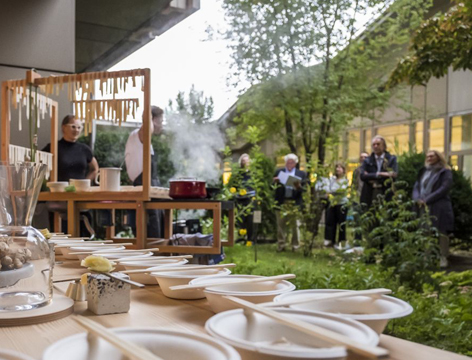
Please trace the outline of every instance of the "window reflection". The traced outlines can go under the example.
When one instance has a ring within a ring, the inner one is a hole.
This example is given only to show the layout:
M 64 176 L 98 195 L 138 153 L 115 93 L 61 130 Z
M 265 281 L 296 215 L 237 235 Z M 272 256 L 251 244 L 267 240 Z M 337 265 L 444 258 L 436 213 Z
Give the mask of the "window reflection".
M 440 152 L 444 153 L 444 118 L 434 119 L 429 121 L 429 148 L 432 149 L 437 150 Z
M 424 122 L 422 121 L 415 123 L 415 147 L 417 152 L 423 152 L 424 150 L 423 142 L 424 130 Z
M 404 152 L 408 151 L 409 141 L 409 125 L 405 124 L 395 125 L 382 127 L 378 128 L 377 133 L 385 138 L 387 145 L 388 151 L 393 154 L 400 154 Z
M 451 151 L 458 151 L 472 149 L 472 114 L 467 114 L 469 115 L 457 116 L 452 117 L 451 124 L 452 124 L 451 131 Z

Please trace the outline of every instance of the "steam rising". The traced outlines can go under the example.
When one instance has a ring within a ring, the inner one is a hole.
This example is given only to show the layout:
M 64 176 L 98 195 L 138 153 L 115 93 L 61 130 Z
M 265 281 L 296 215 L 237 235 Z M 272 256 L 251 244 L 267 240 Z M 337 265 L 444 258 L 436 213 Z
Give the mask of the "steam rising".
M 196 124 L 187 116 L 180 114 L 171 114 L 167 116 L 167 122 L 165 126 L 166 132 L 172 133 L 172 141 L 170 157 L 176 171 L 175 178 L 182 177 L 193 177 L 199 180 L 204 180 L 210 184 L 218 183 L 220 175 L 220 157 L 219 153 L 224 149 L 225 144 L 224 137 L 216 123 L 210 123 Z

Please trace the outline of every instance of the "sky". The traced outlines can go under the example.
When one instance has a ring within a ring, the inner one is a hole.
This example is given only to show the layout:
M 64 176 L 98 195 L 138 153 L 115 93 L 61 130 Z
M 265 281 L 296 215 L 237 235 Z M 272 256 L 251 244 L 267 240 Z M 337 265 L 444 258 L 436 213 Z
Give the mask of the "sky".
M 179 91 L 188 92 L 193 83 L 197 91 L 203 91 L 205 96 L 214 98 L 214 113 L 213 118 L 217 119 L 237 100 L 238 90 L 226 83 L 231 61 L 230 51 L 226 46 L 225 39 L 209 40 L 206 31 L 209 25 L 215 28 L 225 28 L 224 14 L 219 0 L 201 0 L 200 9 L 111 68 L 110 71 L 140 68 L 151 68 L 151 103 L 165 109 L 168 105 L 169 99 L 174 99 Z

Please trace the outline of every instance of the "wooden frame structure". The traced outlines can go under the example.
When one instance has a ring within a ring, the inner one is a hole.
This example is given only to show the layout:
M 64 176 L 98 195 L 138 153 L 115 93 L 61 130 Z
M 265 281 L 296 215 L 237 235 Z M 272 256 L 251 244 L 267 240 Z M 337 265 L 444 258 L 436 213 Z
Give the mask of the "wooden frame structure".
M 77 83 L 85 83 L 94 90 L 95 81 L 100 81 L 100 89 L 105 81 L 107 91 L 109 81 L 113 81 L 113 97 L 117 91 L 118 80 L 124 87 L 131 76 L 135 85 L 135 76 L 142 76 L 143 108 L 143 180 L 142 191 L 122 191 L 118 192 L 104 191 L 96 191 L 72 193 L 56 193 L 42 192 L 39 196 L 39 201 L 62 201 L 67 203 L 68 223 L 68 233 L 77 236 L 79 231 L 79 213 L 81 209 L 136 209 L 136 248 L 145 248 L 147 236 L 147 209 L 165 209 L 166 217 L 166 237 L 172 236 L 172 209 L 205 209 L 213 211 L 214 221 L 214 243 L 212 247 L 190 246 L 165 246 L 162 251 L 171 252 L 203 253 L 218 254 L 222 243 L 220 237 L 221 215 L 221 202 L 174 202 L 170 200 L 163 203 L 151 201 L 151 158 L 150 154 L 151 142 L 150 122 L 152 121 L 150 99 L 150 69 L 138 69 L 134 70 L 107 72 L 97 72 L 57 76 L 43 77 L 31 70 L 26 72 L 26 78 L 21 80 L 12 80 L 3 82 L 1 88 L 1 160 L 5 161 L 9 160 L 10 130 L 10 111 L 9 92 L 16 87 L 25 87 L 29 86 L 44 87 L 46 94 L 52 93 L 56 85 L 56 94 L 64 84 L 69 84 L 69 96 L 78 90 Z M 58 103 L 53 101 L 51 113 L 51 151 L 53 158 L 51 181 L 57 181 L 58 125 Z M 230 236 L 225 245 L 232 246 L 234 242 L 234 209 L 229 209 L 230 218 L 229 223 Z M 78 106 L 88 103 L 95 104 L 101 100 L 92 99 L 86 100 L 72 100 Z M 55 213 L 54 228 L 58 229 L 60 222 L 59 214 Z M 123 101 L 131 101 L 135 99 L 117 99 Z M 106 99 L 103 102 L 110 102 L 115 101 Z
M 138 69 L 134 70 L 107 72 L 97 72 L 57 76 L 43 77 L 31 70 L 27 71 L 25 79 L 4 81 L 2 84 L 2 89 L 1 106 L 2 110 L 1 117 L 1 161 L 7 161 L 9 157 L 10 131 L 10 113 L 11 111 L 8 92 L 13 88 L 21 86 L 26 88 L 30 84 L 34 86 L 43 86 L 50 89 L 54 86 L 62 86 L 66 84 L 76 83 L 85 81 L 92 82 L 96 80 L 105 81 L 111 80 L 117 82 L 119 78 L 123 83 L 125 79 L 138 76 L 143 77 L 143 156 L 143 185 L 142 192 L 135 192 L 135 198 L 145 201 L 150 199 L 150 187 L 151 163 L 150 154 L 151 138 L 150 127 L 151 117 L 150 94 L 150 69 Z M 57 152 L 58 130 L 58 104 L 54 101 L 53 108 L 53 113 L 51 117 L 51 152 L 53 155 L 53 171 L 51 175 L 51 181 L 57 181 Z

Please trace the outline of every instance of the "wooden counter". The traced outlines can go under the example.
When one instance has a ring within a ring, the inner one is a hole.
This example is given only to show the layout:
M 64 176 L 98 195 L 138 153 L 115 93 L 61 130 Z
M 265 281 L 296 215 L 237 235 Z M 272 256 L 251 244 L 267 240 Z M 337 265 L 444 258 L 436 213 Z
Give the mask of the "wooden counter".
M 97 316 L 87 311 L 85 302 L 76 303 L 75 312 L 89 317 L 107 327 L 149 327 L 173 329 L 183 331 L 205 333 L 204 324 L 210 317 L 214 315 L 205 299 L 199 300 L 174 300 L 165 297 L 157 286 L 148 286 L 143 289 L 132 289 L 131 296 L 132 297 L 130 313 L 113 315 Z M 41 354 L 49 345 L 63 338 L 84 331 L 81 327 L 69 317 L 56 321 L 39 325 L 19 327 L 0 328 L 0 348 L 20 351 L 37 359 L 41 359 Z M 385 359 L 394 360 L 465 360 L 470 358 L 392 337 L 382 334 L 380 345 L 390 351 L 391 355 Z M 78 268 L 67 262 L 63 265 L 56 266 L 54 273 L 57 278 L 69 276 L 81 272 Z M 351 355 L 348 360 L 358 360 L 362 358 Z M 65 289 L 67 284 L 61 284 L 61 288 Z

